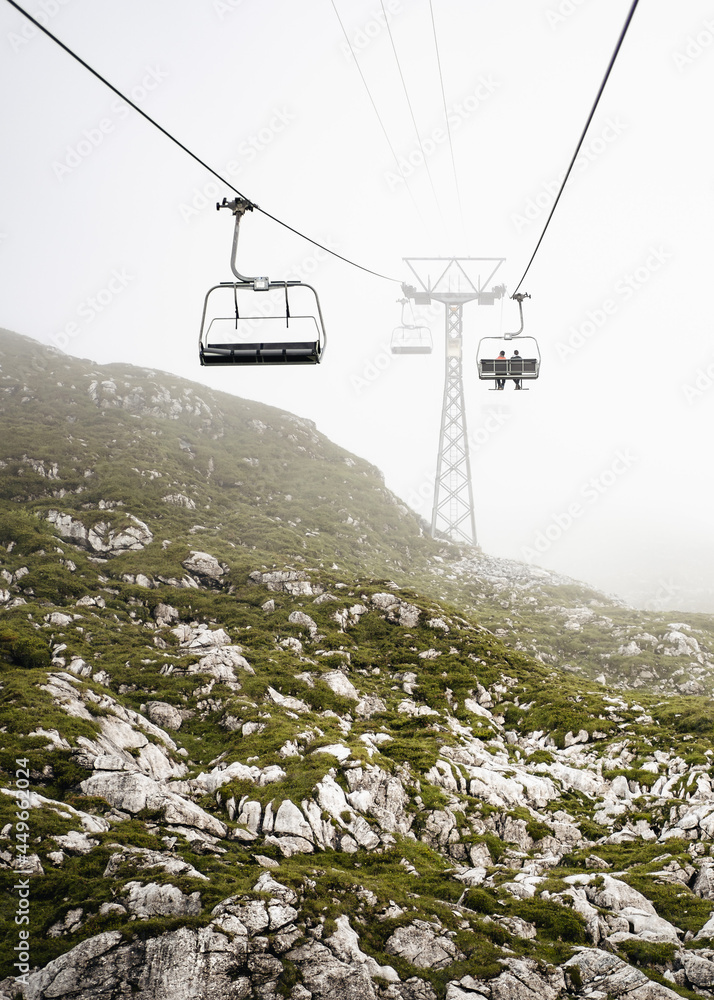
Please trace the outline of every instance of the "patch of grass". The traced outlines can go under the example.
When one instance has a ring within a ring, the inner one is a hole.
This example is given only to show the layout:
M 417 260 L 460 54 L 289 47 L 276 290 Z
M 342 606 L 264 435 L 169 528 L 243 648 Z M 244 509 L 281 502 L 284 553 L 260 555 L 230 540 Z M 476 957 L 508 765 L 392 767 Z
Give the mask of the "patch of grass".
M 463 905 L 469 909 L 481 914 L 492 914 L 500 911 L 499 903 L 495 895 L 487 890 L 477 887 L 471 887 L 467 892 L 463 900 Z
M 654 943 L 636 940 L 621 941 L 617 948 L 623 952 L 628 962 L 640 966 L 656 966 L 668 968 L 672 968 L 676 951 L 674 944 L 664 943 Z
M 515 900 L 509 907 L 511 912 L 517 916 L 534 924 L 543 935 L 553 941 L 564 942 L 574 944 L 582 944 L 587 940 L 586 925 L 585 921 L 581 915 L 569 907 L 541 899 Z

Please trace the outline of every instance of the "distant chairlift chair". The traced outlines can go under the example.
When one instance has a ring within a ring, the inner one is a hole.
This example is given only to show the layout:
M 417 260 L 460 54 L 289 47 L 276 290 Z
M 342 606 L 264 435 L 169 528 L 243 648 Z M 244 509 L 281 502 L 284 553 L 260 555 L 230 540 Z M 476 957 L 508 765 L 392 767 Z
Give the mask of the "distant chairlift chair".
M 298 281 L 271 281 L 266 277 L 246 277 L 237 270 L 236 258 L 240 221 L 245 211 L 254 208 L 249 202 L 238 198 L 229 203 L 225 198 L 216 208 L 230 208 L 235 216 L 235 224 L 231 262 L 231 269 L 238 281 L 221 283 L 210 288 L 205 297 L 199 339 L 199 358 L 202 366 L 224 365 L 319 364 L 325 351 L 326 335 L 318 295 L 313 287 Z
M 431 331 L 428 327 L 411 324 L 405 322 L 404 308 L 409 299 L 403 298 L 398 300 L 402 305 L 401 324 L 393 329 L 391 341 L 391 353 L 397 355 L 420 355 L 431 354 L 433 348 Z

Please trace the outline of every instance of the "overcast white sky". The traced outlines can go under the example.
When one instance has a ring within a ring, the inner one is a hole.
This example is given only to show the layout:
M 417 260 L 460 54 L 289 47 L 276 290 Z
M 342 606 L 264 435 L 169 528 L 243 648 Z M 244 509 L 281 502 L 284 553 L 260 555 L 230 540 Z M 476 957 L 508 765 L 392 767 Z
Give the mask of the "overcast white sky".
M 714 179 L 711 100 L 714 80 L 714 9 L 708 0 L 641 0 L 575 170 L 527 279 L 527 329 L 540 342 L 543 375 L 528 393 L 490 393 L 474 372 L 478 339 L 518 325 L 515 305 L 465 308 L 465 383 L 479 542 L 489 554 L 524 559 L 573 575 L 643 606 L 714 611 L 711 430 L 714 413 L 714 349 L 710 298 Z M 403 256 L 505 256 L 498 278 L 513 292 L 528 262 L 630 6 L 630 0 L 433 0 L 462 215 L 447 141 L 428 0 L 383 0 L 429 166 L 416 166 L 404 185 L 329 0 L 25 0 L 25 8 L 178 138 L 265 210 L 364 266 L 400 280 L 411 280 Z M 307 416 L 333 440 L 380 466 L 391 488 L 429 519 L 443 386 L 443 312 L 426 314 L 437 344 L 432 357 L 391 357 L 388 340 L 399 319 L 400 287 L 333 259 L 256 212 L 243 221 L 239 264 L 244 272 L 307 279 L 319 289 L 330 340 L 324 363 L 314 368 L 202 369 L 195 344 L 207 287 L 230 278 L 231 217 L 212 206 L 229 191 L 0 0 L 0 325 L 100 362 L 123 361 L 167 371 Z M 334 0 L 395 151 L 406 159 L 418 146 L 379 0 Z

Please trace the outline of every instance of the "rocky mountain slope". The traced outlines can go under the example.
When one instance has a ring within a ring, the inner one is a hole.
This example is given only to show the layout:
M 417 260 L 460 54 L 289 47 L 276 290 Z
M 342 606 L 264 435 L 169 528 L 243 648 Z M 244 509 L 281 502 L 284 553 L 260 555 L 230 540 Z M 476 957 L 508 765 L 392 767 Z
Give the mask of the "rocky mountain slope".
M 426 538 L 419 521 L 385 489 L 378 470 L 331 444 L 306 421 L 158 373 L 79 361 L 15 335 L 1 335 L 0 407 L 4 429 L 0 473 L 0 768 L 0 873 L 3 879 L 1 997 L 91 1000 L 276 997 L 415 1000 L 714 996 L 714 891 L 711 678 L 714 623 L 706 616 L 645 614 L 554 574 L 466 551 Z

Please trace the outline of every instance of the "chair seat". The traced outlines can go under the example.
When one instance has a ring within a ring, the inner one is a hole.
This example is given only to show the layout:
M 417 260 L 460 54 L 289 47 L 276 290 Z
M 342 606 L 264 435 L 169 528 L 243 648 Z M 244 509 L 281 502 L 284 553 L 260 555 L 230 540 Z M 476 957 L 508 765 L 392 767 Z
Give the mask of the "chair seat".
M 537 378 L 539 373 L 539 366 L 538 359 L 516 358 L 518 359 L 479 359 L 478 365 L 479 377 L 483 379 L 522 378 Z
M 215 344 L 200 347 L 200 360 L 202 365 L 245 365 L 268 364 L 319 364 L 321 351 L 319 342 L 308 341 L 302 342 Z

